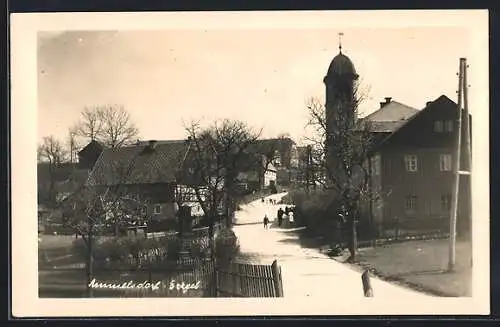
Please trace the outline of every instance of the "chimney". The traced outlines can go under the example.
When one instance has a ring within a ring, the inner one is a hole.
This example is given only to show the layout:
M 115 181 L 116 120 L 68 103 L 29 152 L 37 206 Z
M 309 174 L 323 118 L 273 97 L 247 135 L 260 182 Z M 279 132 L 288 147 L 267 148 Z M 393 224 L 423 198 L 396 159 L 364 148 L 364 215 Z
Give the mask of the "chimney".
M 426 107 L 432 104 L 433 102 L 434 101 L 430 101 L 426 102 Z
M 392 98 L 390 97 L 385 97 L 384 100 L 385 98 L 385 102 L 380 102 L 380 108 L 382 108 L 386 105 L 390 103 Z
M 154 149 L 156 145 L 156 142 L 158 141 L 154 140 L 149 140 L 149 145 L 148 145 L 150 149 Z

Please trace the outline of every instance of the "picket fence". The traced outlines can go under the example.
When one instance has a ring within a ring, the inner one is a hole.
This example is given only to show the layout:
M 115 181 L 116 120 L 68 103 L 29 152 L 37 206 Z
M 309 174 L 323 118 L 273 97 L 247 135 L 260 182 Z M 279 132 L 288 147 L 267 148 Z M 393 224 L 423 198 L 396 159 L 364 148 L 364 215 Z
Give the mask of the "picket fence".
M 149 238 L 161 238 L 174 239 L 178 237 L 178 232 L 172 231 L 167 231 L 163 232 L 156 232 L 146 233 L 146 237 Z M 197 228 L 194 228 L 192 231 L 193 237 L 196 238 L 208 237 L 209 235 L 209 227 L 201 227 Z M 224 225 L 222 224 L 215 224 L 214 227 L 214 235 L 217 235 L 220 231 L 224 229 Z
M 270 265 L 261 265 L 241 264 L 235 263 L 231 264 L 226 268 L 216 269 L 217 283 L 217 287 L 218 297 L 283 297 L 283 285 L 282 280 L 281 269 L 276 260 Z
M 93 289 L 93 297 L 189 297 L 193 298 L 210 297 L 283 297 L 283 287 L 281 269 L 276 260 L 270 265 L 256 265 L 233 263 L 219 267 L 211 260 L 201 260 L 188 270 L 167 271 L 158 268 L 152 269 L 145 267 L 137 269 L 111 268 L 95 267 L 93 276 L 100 286 Z M 61 297 L 62 292 L 68 295 L 62 297 L 80 297 L 85 296 L 87 287 L 84 267 L 67 268 L 39 269 L 39 273 L 47 277 L 43 278 L 40 274 L 39 289 L 41 297 Z M 106 286 L 126 283 L 130 281 L 141 283 L 150 283 L 158 288 L 130 288 L 116 289 Z
M 223 267 L 217 267 L 212 260 L 205 263 L 188 272 L 182 272 L 171 276 L 167 279 L 157 279 L 155 273 L 151 273 L 150 280 L 152 284 L 161 281 L 162 287 L 156 290 L 148 289 L 139 289 L 127 290 L 126 297 L 240 297 L 255 297 L 259 298 L 268 297 L 283 297 L 283 287 L 281 269 L 276 260 L 270 265 L 255 265 L 236 263 L 232 263 Z

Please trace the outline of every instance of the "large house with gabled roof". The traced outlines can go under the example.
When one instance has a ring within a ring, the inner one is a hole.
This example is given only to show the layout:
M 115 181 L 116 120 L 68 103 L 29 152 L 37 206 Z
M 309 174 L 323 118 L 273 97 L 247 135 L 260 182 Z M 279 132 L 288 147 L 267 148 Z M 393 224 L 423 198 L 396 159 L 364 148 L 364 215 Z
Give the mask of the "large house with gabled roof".
M 179 205 L 178 193 L 180 189 L 187 190 L 193 181 L 187 179 L 182 171 L 187 169 L 185 165 L 188 154 L 191 149 L 190 142 L 186 140 L 176 141 L 154 141 L 138 142 L 137 144 L 118 148 L 105 148 L 97 160 L 89 176 L 88 185 L 104 189 L 113 187 L 133 197 L 137 197 L 139 201 L 146 201 L 144 214 L 152 219 L 150 220 L 161 229 L 174 229 L 178 227 L 178 222 L 176 212 Z M 189 197 L 184 197 L 182 205 L 191 207 L 191 215 L 202 215 L 201 210 L 193 192 Z
M 427 226 L 438 229 L 446 229 L 449 219 L 453 185 L 453 159 L 458 126 L 458 105 L 443 94 L 433 101 L 427 102 L 425 108 L 418 110 L 387 98 L 378 110 L 362 119 L 370 120 L 370 128 L 373 132 L 374 152 L 369 161 L 371 175 L 370 182 L 371 189 L 381 195 L 370 203 L 368 217 L 382 229 L 398 223 L 410 229 L 414 226 Z M 458 224 L 459 233 L 469 229 L 468 209 L 471 204 L 470 189 L 470 181 L 461 178 L 459 205 Z M 462 168 L 464 164 L 465 151 L 462 151 Z

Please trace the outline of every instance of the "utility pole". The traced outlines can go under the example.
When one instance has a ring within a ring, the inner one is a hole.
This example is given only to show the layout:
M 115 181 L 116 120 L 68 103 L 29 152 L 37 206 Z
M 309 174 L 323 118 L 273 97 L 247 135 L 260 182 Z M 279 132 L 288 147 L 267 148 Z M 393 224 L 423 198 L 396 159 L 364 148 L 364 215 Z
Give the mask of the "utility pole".
M 468 97 L 468 93 L 467 70 L 468 66 L 464 58 L 463 90 L 464 104 L 464 119 L 465 149 L 466 153 L 465 160 L 465 168 L 467 171 L 465 172 L 467 180 L 466 186 L 468 191 L 467 194 L 468 198 L 467 199 L 468 231 L 468 239 L 471 252 L 472 256 L 472 240 L 473 236 L 472 231 L 473 226 L 472 213 L 472 199 L 470 193 L 472 189 L 472 162 L 471 139 L 471 129 L 469 115 Z M 471 260 L 470 265 L 472 266 L 473 261 L 471 255 Z
M 449 250 L 449 256 L 448 269 L 450 272 L 454 270 L 455 264 L 457 227 L 458 205 L 458 199 L 460 191 L 460 175 L 470 175 L 470 171 L 464 171 L 460 170 L 461 157 L 462 151 L 462 135 L 463 131 L 462 122 L 462 99 L 465 105 L 468 106 L 466 72 L 467 66 L 465 58 L 460 58 L 460 67 L 458 75 L 458 103 L 457 107 L 458 117 L 457 131 L 453 169 L 454 179 L 452 199 L 450 214 L 450 227 Z M 471 158 L 470 145 L 469 119 L 467 111 L 464 120 L 465 125 L 467 153 L 467 169 L 470 169 L 469 158 Z
M 457 108 L 458 118 L 457 136 L 455 148 L 454 164 L 453 166 L 454 180 L 451 209 L 450 214 L 449 248 L 449 258 L 448 269 L 450 272 L 454 270 L 456 258 L 456 231 L 458 208 L 458 199 L 460 184 L 460 170 L 461 148 L 462 124 L 462 100 L 463 76 L 465 60 L 464 58 L 460 58 L 458 92 L 458 104 Z
M 468 66 L 466 63 L 466 59 L 464 59 L 463 87 L 464 109 L 464 118 L 463 125 L 464 123 L 465 146 L 466 155 L 465 158 L 465 167 L 464 167 L 467 171 L 463 172 L 469 176 L 469 182 L 471 182 L 472 164 L 471 138 L 470 121 L 469 117 L 468 94 L 467 71 Z M 469 217 L 472 217 L 471 203 L 468 207 L 469 213 Z M 472 225 L 469 226 L 472 227 Z

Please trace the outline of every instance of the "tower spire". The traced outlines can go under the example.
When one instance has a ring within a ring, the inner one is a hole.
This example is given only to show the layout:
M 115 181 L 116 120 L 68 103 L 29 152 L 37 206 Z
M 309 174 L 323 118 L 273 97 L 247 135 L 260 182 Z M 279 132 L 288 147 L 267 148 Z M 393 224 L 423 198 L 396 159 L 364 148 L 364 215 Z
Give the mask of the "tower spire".
M 341 55 L 342 53 L 342 37 L 344 34 L 345 33 L 341 32 L 339 34 L 338 32 L 339 40 L 339 51 Z

